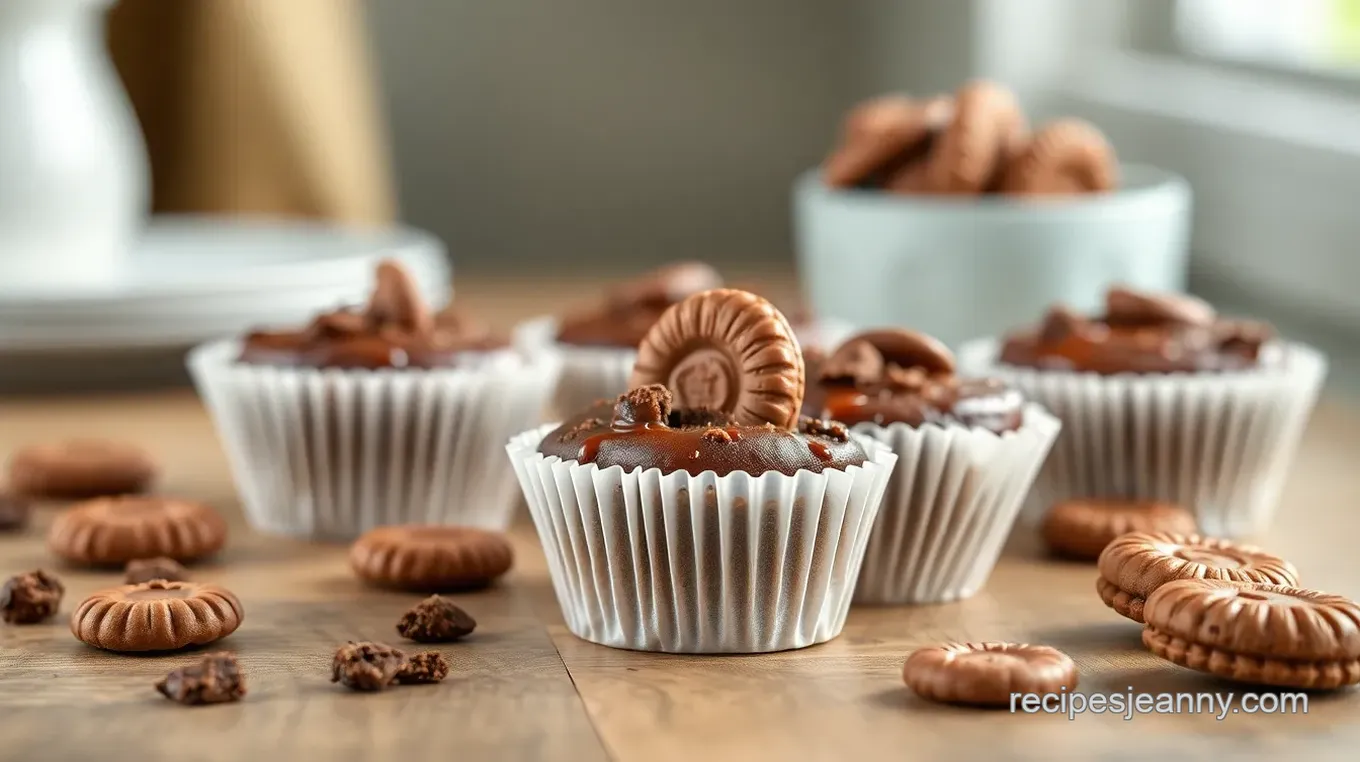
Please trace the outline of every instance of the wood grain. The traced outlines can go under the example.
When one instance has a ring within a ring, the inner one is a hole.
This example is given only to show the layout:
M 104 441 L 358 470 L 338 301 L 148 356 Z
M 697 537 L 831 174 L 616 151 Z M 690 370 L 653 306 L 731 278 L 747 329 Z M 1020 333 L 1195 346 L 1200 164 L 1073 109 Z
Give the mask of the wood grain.
M 248 674 L 249 696 L 238 704 L 187 709 L 162 699 L 150 687 L 165 672 L 194 660 L 195 655 L 125 656 L 99 652 L 75 641 L 64 623 L 0 628 L 0 759 L 58 759 L 599 760 L 870 760 L 929 759 L 1139 760 L 1159 757 L 1241 759 L 1351 759 L 1360 737 L 1355 692 L 1311 695 L 1307 715 L 1230 714 L 1221 722 L 1208 715 L 1031 715 L 941 707 L 912 698 L 901 683 L 900 666 L 911 648 L 948 640 L 1016 640 L 1057 645 L 1077 659 L 1083 692 L 1239 692 L 1251 690 L 1162 663 L 1140 647 L 1139 628 L 1105 609 L 1095 594 L 1093 567 L 1046 560 L 1029 535 L 1018 535 L 984 592 L 969 601 L 943 606 L 855 609 L 841 638 L 804 651 L 749 657 L 682 657 L 623 652 L 581 642 L 565 631 L 531 525 L 515 527 L 516 569 L 494 590 L 456 597 L 480 622 L 468 641 L 439 647 L 455 666 L 446 683 L 369 695 L 351 693 L 328 682 L 331 652 L 347 639 L 381 639 L 396 645 L 395 619 L 420 596 L 379 592 L 361 586 L 348 571 L 344 548 L 259 536 L 243 524 L 221 452 L 197 398 L 188 392 L 0 402 L 0 458 L 26 443 L 77 434 L 122 437 L 144 443 L 166 468 L 160 491 L 209 501 L 231 516 L 233 536 L 221 558 L 192 572 L 238 592 L 247 611 L 242 629 L 219 645 L 237 651 Z M 1308 586 L 1360 597 L 1354 538 L 1360 535 L 1359 410 L 1329 399 L 1314 418 L 1273 530 L 1259 542 L 1296 562 Z M 118 575 L 63 568 L 47 552 L 41 538 L 57 507 L 43 507 L 24 534 L 0 536 L 0 571 L 9 574 L 41 566 L 56 569 L 67 583 L 66 615 L 85 594 L 118 582 Z M 515 296 L 492 283 L 461 286 L 467 301 L 502 325 L 542 307 L 532 293 Z

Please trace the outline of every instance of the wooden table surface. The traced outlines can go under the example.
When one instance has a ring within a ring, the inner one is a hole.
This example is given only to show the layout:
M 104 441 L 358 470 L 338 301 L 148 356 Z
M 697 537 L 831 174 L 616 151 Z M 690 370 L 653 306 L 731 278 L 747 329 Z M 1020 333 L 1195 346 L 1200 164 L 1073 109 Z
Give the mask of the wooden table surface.
M 237 591 L 247 612 L 242 628 L 219 646 L 237 651 L 248 677 L 249 696 L 238 704 L 184 708 L 156 695 L 151 684 L 169 670 L 196 660 L 196 655 L 123 656 L 88 648 L 71 637 L 65 616 L 43 626 L 0 626 L 0 759 L 629 760 L 872 760 L 931 759 L 1138 760 L 1162 757 L 1235 759 L 1352 759 L 1360 736 L 1360 697 L 1353 692 L 1311 695 L 1306 714 L 1151 715 L 1036 715 L 939 707 L 911 697 L 900 680 L 901 663 L 912 648 L 949 640 L 1009 640 L 1061 647 L 1078 662 L 1083 693 L 1227 693 L 1253 690 L 1162 663 L 1141 648 L 1138 627 L 1107 610 L 1093 591 L 1094 568 L 1043 559 L 1030 536 L 1017 536 L 984 591 L 969 601 L 943 606 L 853 609 L 841 638 L 798 652 L 746 657 L 684 657 L 614 651 L 575 639 L 562 624 L 532 527 L 526 520 L 513 530 L 518 565 L 494 590 L 455 597 L 481 624 L 467 641 L 440 647 L 453 663 L 453 675 L 441 685 L 354 694 L 327 681 L 334 647 L 352 638 L 397 641 L 393 623 L 418 597 L 363 588 L 348 571 L 344 549 L 253 534 L 243 523 L 222 453 L 197 398 L 189 391 L 53 399 L 0 399 L 0 458 L 26 443 L 75 435 L 115 436 L 144 443 L 164 464 L 161 492 L 207 500 L 232 517 L 232 539 L 220 558 L 193 573 Z M 1295 561 L 1309 586 L 1360 597 L 1357 563 L 1360 410 L 1328 398 L 1314 418 L 1273 529 L 1260 543 Z M 0 536 L 0 568 L 6 575 L 41 567 L 57 570 L 68 586 L 63 615 L 91 591 L 118 583 L 118 575 L 64 568 L 46 551 L 42 537 L 58 507 L 43 507 L 27 532 Z M 463 285 L 461 298 L 502 324 L 543 307 L 533 290 Z

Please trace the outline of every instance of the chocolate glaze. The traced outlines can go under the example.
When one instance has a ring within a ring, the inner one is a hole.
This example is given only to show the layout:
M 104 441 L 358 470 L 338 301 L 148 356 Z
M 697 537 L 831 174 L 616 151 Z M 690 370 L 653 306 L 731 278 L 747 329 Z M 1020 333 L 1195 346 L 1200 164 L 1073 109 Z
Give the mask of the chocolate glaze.
M 756 475 L 771 471 L 791 475 L 802 469 L 816 473 L 865 463 L 867 455 L 840 424 L 803 418 L 797 431 L 782 430 L 770 424 L 758 426 L 738 425 L 727 412 L 697 409 L 672 409 L 670 392 L 658 384 L 630 391 L 613 402 L 603 401 L 567 421 L 546 436 L 539 446 L 539 453 L 607 468 L 616 465 L 626 470 L 658 468 L 664 473 L 683 471 L 695 476 L 709 470 L 721 476 L 740 471 Z
M 1207 304 L 1188 296 L 1146 294 L 1116 287 L 1108 292 L 1106 314 L 1088 318 L 1059 306 L 1050 309 L 1040 327 L 1009 335 L 1002 346 L 1000 361 L 1004 364 L 1050 370 L 1081 371 L 1108 375 L 1122 373 L 1220 372 L 1253 368 L 1259 364 L 1261 348 L 1274 334 L 1266 324 L 1222 319 Z
M 714 269 L 700 262 L 679 262 L 653 271 L 616 286 L 607 293 L 604 304 L 581 313 L 564 317 L 558 328 L 557 341 L 566 344 L 634 349 L 668 308 L 694 294 L 722 286 L 722 279 Z
M 928 424 L 952 424 L 981 428 L 998 433 L 1018 429 L 1023 423 L 1023 395 L 995 379 L 959 379 L 953 374 L 954 359 L 947 349 L 930 338 L 905 330 L 889 329 L 862 333 L 847 340 L 822 365 L 812 399 L 823 417 L 853 426 L 858 423 L 923 425 Z
M 293 330 L 252 332 L 246 336 L 239 361 L 253 364 L 325 368 L 430 368 L 454 366 L 465 360 L 469 353 L 507 348 L 508 342 L 459 312 L 447 310 L 437 315 L 430 315 L 408 275 L 394 262 L 379 264 L 377 288 L 364 308 L 345 307 L 319 315 L 305 328 Z

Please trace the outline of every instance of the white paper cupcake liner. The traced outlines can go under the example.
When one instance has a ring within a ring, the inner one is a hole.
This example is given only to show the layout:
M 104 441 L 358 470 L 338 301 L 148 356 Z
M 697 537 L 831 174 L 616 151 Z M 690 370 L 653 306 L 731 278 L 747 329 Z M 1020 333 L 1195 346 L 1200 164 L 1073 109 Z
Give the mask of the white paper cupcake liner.
M 1068 498 L 1107 497 L 1162 500 L 1180 503 L 1194 512 L 1202 533 L 1227 538 L 1248 537 L 1264 531 L 1273 517 L 1279 495 L 1327 371 L 1326 358 L 1315 349 L 1298 343 L 1276 343 L 1263 348 L 1263 363 L 1258 369 L 1226 373 L 1102 375 L 1091 373 L 1034 370 L 998 364 L 999 342 L 985 339 L 963 346 L 959 356 L 961 368 L 970 375 L 996 377 L 1007 381 L 1062 420 L 1064 428 L 1037 480 L 1023 518 L 1036 523 L 1051 504 Z
M 899 422 L 889 425 L 859 424 L 853 430 L 888 446 L 899 457 L 869 540 L 854 597 L 855 604 L 922 604 L 947 602 L 970 597 L 980 590 L 993 570 L 1031 486 L 1060 429 L 1062 424 L 1038 405 L 1026 404 L 1021 428 L 1000 435 L 980 428 L 928 425 L 913 427 Z
M 864 465 L 827 473 L 698 475 L 606 468 L 544 456 L 535 450 L 551 425 L 517 435 L 506 448 L 527 499 L 545 551 L 555 590 L 570 632 L 583 639 L 615 648 L 674 653 L 761 653 L 800 648 L 831 640 L 842 631 L 868 536 L 897 456 L 874 440 L 859 438 L 871 458 Z
M 551 357 L 558 367 L 558 378 L 550 406 L 550 417 L 557 421 L 580 413 L 599 400 L 613 399 L 627 391 L 637 353 L 634 348 L 623 348 L 576 346 L 556 342 L 557 320 L 551 317 L 544 317 L 521 324 L 514 332 L 514 345 L 529 357 Z
M 515 478 L 501 451 L 507 437 L 539 422 L 555 376 L 547 360 L 527 362 L 511 351 L 490 353 L 473 365 L 433 370 L 412 369 L 354 370 L 274 367 L 236 362 L 242 344 L 235 340 L 209 343 L 191 351 L 188 362 L 194 381 L 216 425 L 250 524 L 263 532 L 321 539 L 348 540 L 379 524 L 436 523 L 502 529 L 509 525 L 520 499 Z

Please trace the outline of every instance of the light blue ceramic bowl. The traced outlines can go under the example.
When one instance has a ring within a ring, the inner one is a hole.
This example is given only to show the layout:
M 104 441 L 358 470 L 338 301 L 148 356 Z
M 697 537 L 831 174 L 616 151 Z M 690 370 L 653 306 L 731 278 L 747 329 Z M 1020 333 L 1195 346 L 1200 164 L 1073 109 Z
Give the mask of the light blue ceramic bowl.
M 896 195 L 873 191 L 832 189 L 823 184 L 817 171 L 806 172 L 794 186 L 794 214 L 797 251 L 806 296 L 819 315 L 845 320 L 860 326 L 907 326 L 934 336 L 954 347 L 969 339 L 995 335 L 1036 322 L 1048 306 L 1060 302 L 1080 311 L 1100 311 L 1106 287 L 1115 282 L 1149 290 L 1180 291 L 1186 284 L 1192 195 L 1188 183 L 1177 175 L 1148 166 L 1129 165 L 1122 168 L 1123 188 L 1113 193 L 1087 196 L 1026 198 L 1002 197 L 962 198 Z

